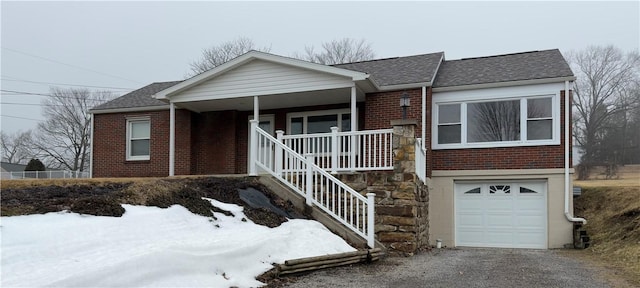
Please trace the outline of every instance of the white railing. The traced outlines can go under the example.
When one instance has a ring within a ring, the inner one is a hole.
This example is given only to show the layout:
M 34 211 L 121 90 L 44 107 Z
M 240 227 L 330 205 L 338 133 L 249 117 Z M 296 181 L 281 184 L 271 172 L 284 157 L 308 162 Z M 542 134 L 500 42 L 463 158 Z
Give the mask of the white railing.
M 278 139 L 291 149 L 302 155 L 309 153 L 313 154 L 315 163 L 323 169 L 336 173 L 342 171 L 393 170 L 393 164 L 392 129 L 373 130 L 338 132 L 338 127 L 332 127 L 330 133 L 307 134 L 291 135 L 283 135 L 283 132 L 278 131 Z
M 62 170 L 56 171 L 24 171 L 4 172 L 0 172 L 0 179 L 53 179 L 76 178 L 89 178 L 89 173 L 87 172 L 76 171 Z
M 315 205 L 345 226 L 366 240 L 369 247 L 374 248 L 374 193 L 369 193 L 364 197 L 353 189 L 336 178 L 315 163 L 314 155 L 309 153 L 303 156 L 257 126 L 257 121 L 251 121 L 251 133 L 252 137 L 251 146 L 250 173 L 257 176 L 258 168 L 270 174 L 288 187 L 305 198 L 307 205 L 311 206 Z
M 426 184 L 426 150 L 422 148 L 422 140 L 421 138 L 417 138 L 415 142 L 415 166 L 416 176 L 424 183 L 422 184 Z

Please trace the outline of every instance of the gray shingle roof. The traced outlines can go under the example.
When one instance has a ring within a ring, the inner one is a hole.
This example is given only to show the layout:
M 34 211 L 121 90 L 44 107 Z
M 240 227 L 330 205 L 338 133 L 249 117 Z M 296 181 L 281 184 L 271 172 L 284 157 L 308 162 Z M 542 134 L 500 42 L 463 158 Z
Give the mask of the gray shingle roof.
M 351 63 L 339 64 L 333 66 L 335 67 L 367 73 L 371 75 L 371 79 L 379 86 L 384 86 L 417 83 L 425 83 L 431 81 L 443 56 L 443 51 L 436 53 L 426 54 L 403 57 L 399 57 L 375 60 Z
M 446 61 L 442 63 L 439 70 L 433 88 L 480 84 L 502 82 L 574 76 L 568 64 L 558 49 L 552 50 L 536 51 L 502 55 Z
M 0 167 L 1 167 L 3 172 L 19 172 L 24 171 L 27 165 L 23 164 L 12 163 L 4 162 L 0 162 Z
M 172 81 L 170 82 L 156 82 L 148 85 L 105 103 L 104 103 L 93 108 L 92 111 L 125 108 L 142 107 L 159 106 L 168 105 L 164 102 L 153 98 L 151 96 L 160 91 L 182 82 L 183 81 Z

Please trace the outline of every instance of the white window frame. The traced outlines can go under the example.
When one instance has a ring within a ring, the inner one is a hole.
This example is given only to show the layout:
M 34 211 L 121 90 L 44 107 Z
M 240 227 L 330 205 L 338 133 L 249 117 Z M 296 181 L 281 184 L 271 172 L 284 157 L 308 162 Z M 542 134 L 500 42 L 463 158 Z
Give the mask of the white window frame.
M 342 114 L 351 114 L 351 110 L 347 108 L 343 109 L 319 110 L 301 112 L 297 112 L 287 113 L 287 122 L 286 133 L 291 136 L 291 119 L 303 117 L 303 128 L 304 134 L 309 134 L 306 133 L 307 129 L 307 120 L 309 116 L 337 115 L 337 126 L 339 129 L 339 132 L 350 132 L 348 131 L 340 131 L 340 129 L 342 126 Z M 353 115 L 352 114 L 351 119 L 351 125 L 354 125 Z M 356 118 L 358 113 L 356 109 Z M 331 131 L 327 131 L 326 133 L 331 133 Z
M 127 117 L 126 120 L 126 161 L 143 161 L 150 160 L 151 146 L 151 124 L 150 117 L 146 116 L 140 117 Z M 138 122 L 148 122 L 149 124 L 149 155 L 135 156 L 131 156 L 131 140 L 143 140 L 148 138 L 140 138 L 132 139 L 131 135 L 132 131 L 132 124 Z
M 550 145 L 560 145 L 560 111 L 560 91 L 564 89 L 563 83 L 554 83 L 552 84 L 546 84 L 512 87 L 491 88 L 485 89 L 458 91 L 454 91 L 434 93 L 432 109 L 432 149 L 492 148 L 497 147 L 537 146 Z M 520 140 L 512 141 L 486 142 L 467 142 L 467 104 L 472 103 L 498 101 L 504 100 L 520 100 Z M 528 120 L 527 109 L 527 99 L 548 98 L 552 98 L 552 139 L 530 140 L 527 139 L 527 124 Z M 460 104 L 461 138 L 461 143 L 438 144 L 438 133 L 439 105 Z

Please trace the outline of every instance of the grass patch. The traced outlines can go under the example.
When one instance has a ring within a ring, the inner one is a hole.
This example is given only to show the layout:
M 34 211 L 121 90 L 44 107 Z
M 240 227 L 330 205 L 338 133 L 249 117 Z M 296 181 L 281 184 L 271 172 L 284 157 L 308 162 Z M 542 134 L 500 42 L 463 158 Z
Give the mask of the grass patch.
M 610 266 L 621 272 L 623 276 L 635 285 L 640 286 L 640 185 L 637 180 L 627 179 L 623 180 L 611 180 L 577 181 L 574 185 L 583 186 L 582 195 L 574 200 L 575 214 L 586 218 L 589 222 L 584 226 L 591 238 L 591 247 L 585 250 L 603 260 Z

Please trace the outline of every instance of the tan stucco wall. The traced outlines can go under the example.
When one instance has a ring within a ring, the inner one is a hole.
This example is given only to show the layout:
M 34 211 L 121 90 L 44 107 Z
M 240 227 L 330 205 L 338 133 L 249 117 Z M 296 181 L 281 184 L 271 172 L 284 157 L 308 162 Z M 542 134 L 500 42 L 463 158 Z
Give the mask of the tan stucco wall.
M 435 245 L 436 239 L 441 239 L 444 246 L 455 247 L 454 206 L 454 181 L 469 180 L 488 180 L 535 179 L 548 181 L 547 194 L 547 216 L 548 228 L 547 233 L 548 237 L 547 248 L 563 248 L 565 244 L 572 243 L 572 223 L 567 220 L 564 214 L 564 169 L 524 169 L 522 170 L 480 170 L 434 171 L 430 180 L 429 209 L 429 240 L 431 245 Z M 573 208 L 572 197 L 570 193 L 570 212 Z M 573 170 L 570 175 L 571 180 Z

